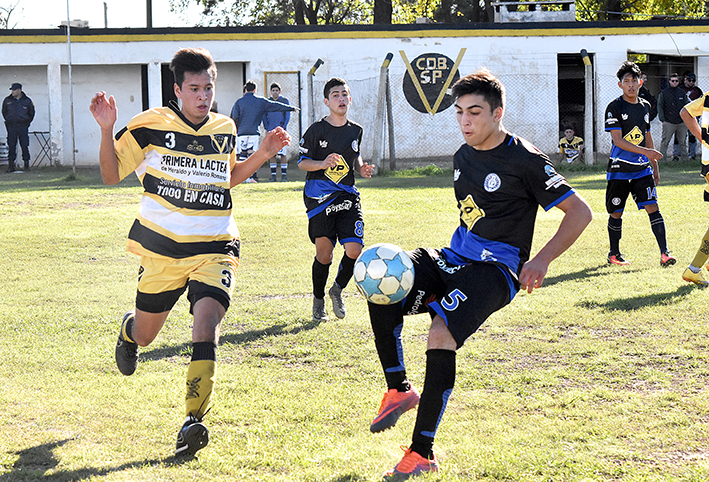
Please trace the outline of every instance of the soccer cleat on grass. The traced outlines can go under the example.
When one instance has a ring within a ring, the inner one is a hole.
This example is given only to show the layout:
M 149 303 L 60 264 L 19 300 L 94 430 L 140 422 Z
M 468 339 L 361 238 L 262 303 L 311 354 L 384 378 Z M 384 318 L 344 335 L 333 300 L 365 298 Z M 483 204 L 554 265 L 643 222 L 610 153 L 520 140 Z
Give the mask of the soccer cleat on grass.
M 191 414 L 186 417 L 184 424 L 178 433 L 176 445 L 175 456 L 180 457 L 194 457 L 197 451 L 205 447 L 209 441 L 209 432 L 205 425 Z
M 323 297 L 323 299 L 313 298 L 312 319 L 313 322 L 323 322 L 328 321 L 328 316 L 325 307 L 325 301 Z
M 287 175 L 285 174 L 283 174 L 281 178 L 281 182 L 285 182 L 289 181 L 287 179 Z
M 402 414 L 409 410 L 413 409 L 418 404 L 420 397 L 417 391 L 410 385 L 409 391 L 404 392 L 400 392 L 396 389 L 389 389 L 384 395 L 377 415 L 372 422 L 370 426 L 370 432 L 377 433 L 386 430 L 394 426 Z
M 694 273 L 690 268 L 686 268 L 682 275 L 682 280 L 694 283 L 701 287 L 705 287 L 709 286 L 709 282 L 705 280 L 701 272 Z
M 345 318 L 346 314 L 346 308 L 344 302 L 342 298 L 342 290 L 335 282 L 328 292 L 329 295 L 332 301 L 334 315 L 338 318 L 341 319 Z
M 136 370 L 138 357 L 138 344 L 126 340 L 123 336 L 123 327 L 128 320 L 129 319 L 134 317 L 134 312 L 130 311 L 124 315 L 120 329 L 117 344 L 115 350 L 115 358 L 118 369 L 124 375 L 128 376 L 133 374 Z
M 622 254 L 618 253 L 618 254 L 608 256 L 608 264 L 612 264 L 621 266 L 625 266 L 630 265 L 629 261 L 625 260 Z
M 414 476 L 427 472 L 437 472 L 439 468 L 438 462 L 434 454 L 428 459 L 413 451 L 409 448 L 402 446 L 401 448 L 406 452 L 400 462 L 392 469 L 383 474 L 384 480 L 391 481 L 402 481 Z
M 272 174 L 270 178 L 270 181 L 268 182 L 276 182 L 277 180 L 277 178 L 275 174 Z
M 661 259 L 660 263 L 662 267 L 668 267 L 674 265 L 676 262 L 676 258 L 675 258 L 671 255 L 669 251 L 665 251 L 665 252 L 661 254 Z

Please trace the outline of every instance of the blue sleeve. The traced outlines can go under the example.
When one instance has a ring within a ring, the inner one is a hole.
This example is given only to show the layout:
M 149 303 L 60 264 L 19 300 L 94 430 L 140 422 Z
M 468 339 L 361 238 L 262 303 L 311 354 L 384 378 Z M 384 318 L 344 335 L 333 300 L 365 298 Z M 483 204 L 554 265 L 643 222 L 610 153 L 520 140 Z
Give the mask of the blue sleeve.
M 238 103 L 239 102 L 235 102 L 231 112 L 231 117 L 234 121 L 237 127 L 238 128 L 240 120 L 240 109 Z

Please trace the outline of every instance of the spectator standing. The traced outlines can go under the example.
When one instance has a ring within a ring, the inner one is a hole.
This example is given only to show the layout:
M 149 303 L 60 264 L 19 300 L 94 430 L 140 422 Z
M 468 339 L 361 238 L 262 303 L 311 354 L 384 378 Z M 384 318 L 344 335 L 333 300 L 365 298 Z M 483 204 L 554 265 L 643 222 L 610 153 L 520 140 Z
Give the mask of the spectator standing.
M 685 74 L 683 84 L 679 87 L 686 92 L 689 103 L 703 96 L 702 90 L 696 84 L 696 75 L 690 72 Z M 696 159 L 697 138 L 688 130 L 688 153 L 691 159 Z
M 239 159 L 244 160 L 252 154 L 258 149 L 259 141 L 259 128 L 264 116 L 268 112 L 287 112 L 295 110 L 295 107 L 279 102 L 256 96 L 257 84 L 249 79 L 244 86 L 244 95 L 234 103 L 231 113 L 231 117 L 234 121 L 237 127 L 237 147 Z M 254 183 L 258 181 L 257 172 L 244 182 Z
M 688 103 L 687 94 L 679 86 L 679 75 L 675 73 L 670 75 L 669 82 L 669 86 L 659 93 L 657 105 L 659 118 L 662 123 L 662 136 L 660 148 L 660 152 L 664 158 L 667 154 L 667 148 L 674 135 L 679 143 L 679 155 L 683 157 L 687 157 L 687 149 L 684 140 L 687 136 L 687 128 L 680 115 L 681 109 Z M 675 161 L 680 160 L 676 154 L 672 160 Z
M 32 101 L 23 91 L 21 83 L 13 83 L 10 88 L 11 94 L 4 99 L 2 107 L 2 114 L 4 118 L 7 132 L 8 139 L 9 157 L 8 155 L 9 164 L 7 172 L 11 172 L 15 171 L 16 148 L 19 139 L 25 171 L 30 171 L 29 133 L 28 129 L 35 115 L 35 107 Z
M 266 131 L 272 130 L 279 126 L 286 130 L 290 119 L 290 112 L 266 112 L 263 119 L 263 125 Z M 281 166 L 281 182 L 287 182 L 287 166 L 286 149 L 285 147 L 276 155 L 270 160 L 271 182 L 277 181 L 277 169 L 279 161 Z M 285 104 L 289 104 L 289 100 L 281 95 L 281 86 L 275 82 L 270 85 L 270 100 L 279 102 Z

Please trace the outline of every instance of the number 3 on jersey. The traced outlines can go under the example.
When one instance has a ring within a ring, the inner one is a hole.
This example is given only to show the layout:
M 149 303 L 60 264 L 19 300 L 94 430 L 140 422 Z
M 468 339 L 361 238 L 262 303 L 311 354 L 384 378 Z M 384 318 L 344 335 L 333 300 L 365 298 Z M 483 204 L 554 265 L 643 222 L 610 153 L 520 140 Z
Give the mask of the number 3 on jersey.
M 459 304 L 467 300 L 467 296 L 458 289 L 456 288 L 443 299 L 440 304 L 445 310 L 449 311 L 453 311 L 458 308 Z

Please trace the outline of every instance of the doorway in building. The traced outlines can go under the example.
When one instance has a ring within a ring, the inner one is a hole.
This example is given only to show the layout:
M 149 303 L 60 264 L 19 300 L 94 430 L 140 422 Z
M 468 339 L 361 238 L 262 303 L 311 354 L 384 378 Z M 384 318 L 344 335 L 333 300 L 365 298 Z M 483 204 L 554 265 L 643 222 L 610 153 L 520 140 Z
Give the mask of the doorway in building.
M 301 80 L 299 71 L 294 71 L 280 72 L 274 71 L 272 72 L 264 72 L 264 97 L 270 97 L 270 86 L 274 83 L 278 83 L 281 88 L 281 95 L 289 100 L 289 103 L 299 108 L 297 112 L 291 112 L 290 119 L 286 129 L 294 140 L 295 145 L 302 136 L 302 130 L 301 89 Z
M 563 131 L 566 126 L 571 126 L 577 136 L 584 137 L 585 127 L 585 67 L 580 53 L 557 54 L 558 78 L 559 139 L 564 136 Z
M 634 61 L 648 77 L 646 87 L 656 99 L 659 93 L 669 85 L 668 82 L 670 75 L 677 74 L 682 78 L 686 73 L 696 73 L 696 57 L 688 56 L 677 56 L 637 52 L 639 53 L 628 53 L 629 60 Z

